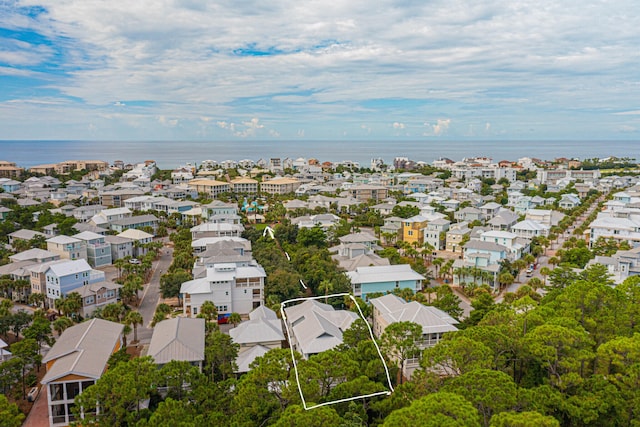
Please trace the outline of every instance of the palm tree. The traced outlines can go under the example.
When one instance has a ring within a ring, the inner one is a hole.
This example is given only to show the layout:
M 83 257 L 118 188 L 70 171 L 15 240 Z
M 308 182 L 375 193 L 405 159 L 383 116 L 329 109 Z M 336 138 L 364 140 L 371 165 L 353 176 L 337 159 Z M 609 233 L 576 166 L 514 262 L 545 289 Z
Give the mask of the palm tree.
M 328 301 L 328 296 L 329 292 L 333 291 L 334 287 L 333 283 L 331 281 L 327 280 L 322 280 L 318 286 L 319 290 L 324 290 L 325 299 L 325 303 L 329 302 Z
M 547 284 L 547 277 L 551 272 L 551 270 L 547 267 L 545 266 L 540 269 L 540 274 L 543 276 L 544 280 L 544 286 L 548 285 Z
M 134 342 L 138 342 L 137 335 L 137 326 L 143 324 L 144 322 L 143 316 L 137 311 L 129 311 L 126 315 L 124 319 L 125 324 L 133 326 L 134 338 Z
M 211 301 L 204 301 L 200 308 L 200 312 L 199 314 L 209 322 L 210 322 L 215 319 L 217 320 L 218 312 L 217 308 L 213 302 Z
M 235 312 L 232 312 L 229 317 L 228 321 L 234 325 L 234 327 L 237 327 L 238 324 L 241 323 L 242 319 L 239 313 Z
M 65 316 L 62 316 L 53 321 L 52 326 L 53 324 L 53 328 L 58 334 L 59 337 L 63 331 L 69 327 L 73 325 L 73 321 L 69 318 Z
M 442 266 L 445 261 L 443 258 L 436 258 L 432 261 L 432 265 L 436 268 L 435 269 L 436 278 L 438 279 L 440 278 L 439 271 L 440 267 Z

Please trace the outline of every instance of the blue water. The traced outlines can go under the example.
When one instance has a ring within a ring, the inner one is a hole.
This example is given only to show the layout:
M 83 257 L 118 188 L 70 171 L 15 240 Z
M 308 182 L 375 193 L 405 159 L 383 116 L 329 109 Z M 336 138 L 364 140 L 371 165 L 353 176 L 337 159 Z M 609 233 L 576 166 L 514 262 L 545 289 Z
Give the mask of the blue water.
M 516 160 L 520 157 L 534 157 L 544 159 L 552 159 L 557 157 L 580 158 L 606 157 L 610 156 L 640 158 L 640 141 L 447 141 L 443 140 L 399 141 L 303 141 L 187 141 L 39 141 L 0 141 L 0 160 L 12 161 L 23 167 L 76 159 L 91 159 L 109 161 L 121 160 L 131 163 L 152 159 L 162 168 L 172 168 L 187 163 L 199 163 L 204 160 L 213 160 L 217 161 L 250 159 L 255 161 L 261 158 L 267 159 L 274 157 L 295 159 L 301 157 L 333 162 L 348 160 L 358 162 L 364 167 L 368 167 L 372 158 L 381 158 L 390 165 L 395 157 L 407 157 L 415 161 L 431 162 L 440 157 L 447 157 L 455 160 L 475 156 L 487 156 L 496 160 Z

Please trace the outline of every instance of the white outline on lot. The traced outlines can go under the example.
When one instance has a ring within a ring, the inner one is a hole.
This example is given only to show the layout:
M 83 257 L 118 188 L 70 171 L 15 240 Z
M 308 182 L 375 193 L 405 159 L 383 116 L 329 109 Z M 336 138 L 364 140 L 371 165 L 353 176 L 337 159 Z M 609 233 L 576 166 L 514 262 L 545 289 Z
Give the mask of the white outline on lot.
M 308 410 L 324 406 L 365 398 L 383 395 L 390 395 L 394 390 L 392 385 L 388 368 L 383 356 L 374 336 L 370 325 L 364 316 L 358 303 L 353 295 L 349 293 L 341 293 L 324 296 L 297 298 L 284 301 L 280 304 L 280 310 L 282 318 L 284 322 L 288 340 L 291 342 L 291 335 L 284 310 L 286 304 L 289 303 L 301 301 L 323 299 L 328 298 L 349 296 L 358 309 L 359 315 L 364 321 L 368 329 L 370 335 L 384 368 L 388 384 L 389 390 L 370 394 L 362 395 L 326 402 L 308 407 L 303 394 L 300 382 L 297 364 L 293 348 L 290 345 L 290 348 L 294 370 L 300 396 L 305 410 Z

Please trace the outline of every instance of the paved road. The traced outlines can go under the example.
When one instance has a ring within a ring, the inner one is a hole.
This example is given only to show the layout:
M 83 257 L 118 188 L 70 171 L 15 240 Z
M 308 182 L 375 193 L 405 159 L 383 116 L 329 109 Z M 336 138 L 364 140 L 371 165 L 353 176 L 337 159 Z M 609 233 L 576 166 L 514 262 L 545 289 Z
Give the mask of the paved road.
M 574 235 L 574 231 L 578 226 L 582 225 L 592 212 L 597 208 L 600 201 L 604 200 L 604 196 L 599 197 L 601 198 L 596 199 L 588 209 L 580 216 L 576 218 L 575 222 L 568 227 L 566 232 L 559 235 L 556 240 L 552 242 L 543 255 L 538 258 L 538 266 L 534 271 L 532 277 L 536 277 L 544 282 L 545 278 L 540 274 L 540 270 L 542 267 L 546 267 L 552 270 L 555 267 L 549 263 L 549 258 L 553 257 L 558 249 L 561 249 L 564 242 L 572 237 L 582 239 L 584 236 Z M 506 289 L 506 292 L 515 292 L 522 286 L 528 282 L 531 278 L 526 277 L 525 273 L 523 272 L 516 281 Z M 496 297 L 496 302 L 502 302 L 504 291 Z
M 160 278 L 167 270 L 172 262 L 173 254 L 173 248 L 166 246 L 161 249 L 161 254 L 158 261 L 154 262 L 150 283 L 145 285 L 140 305 L 137 310 L 142 314 L 144 320 L 144 324 L 138 327 L 137 335 L 141 344 L 149 344 L 153 330 L 150 325 L 160 298 Z M 133 339 L 132 333 L 128 338 Z

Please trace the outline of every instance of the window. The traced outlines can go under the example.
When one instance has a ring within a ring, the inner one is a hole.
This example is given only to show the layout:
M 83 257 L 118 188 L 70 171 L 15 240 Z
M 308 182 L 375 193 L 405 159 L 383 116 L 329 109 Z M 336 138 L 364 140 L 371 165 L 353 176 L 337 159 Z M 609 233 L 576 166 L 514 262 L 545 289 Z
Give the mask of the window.
M 76 382 L 66 383 L 66 399 L 69 400 L 74 399 L 79 393 L 80 395 L 80 383 Z
M 94 296 L 90 296 L 85 299 L 85 304 L 87 305 L 94 304 L 95 300 Z
M 50 387 L 50 391 L 51 401 L 54 401 L 63 400 L 63 385 L 61 384 L 51 384 Z

